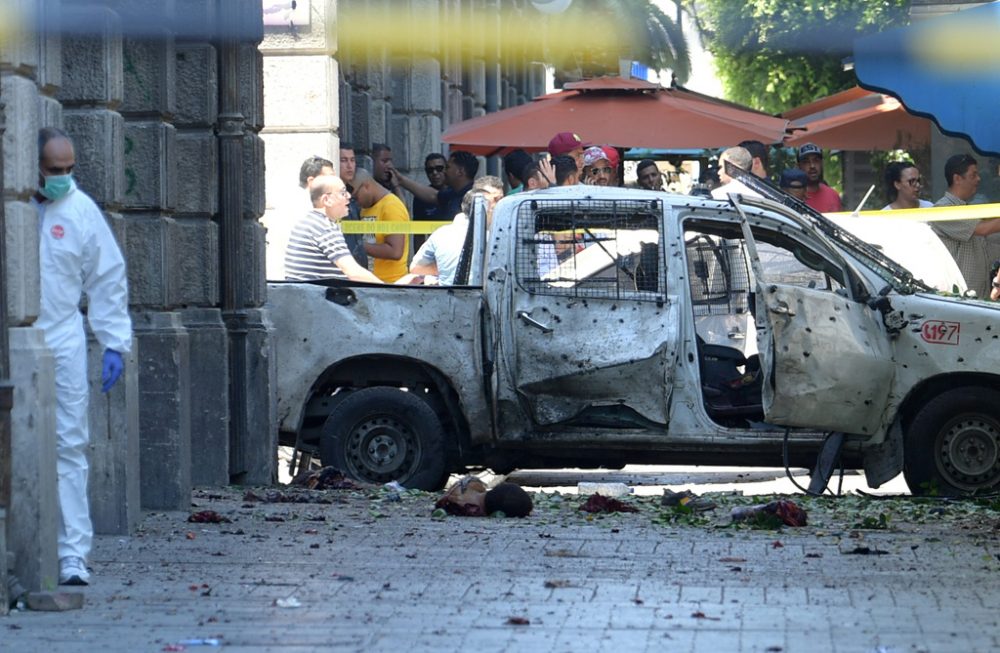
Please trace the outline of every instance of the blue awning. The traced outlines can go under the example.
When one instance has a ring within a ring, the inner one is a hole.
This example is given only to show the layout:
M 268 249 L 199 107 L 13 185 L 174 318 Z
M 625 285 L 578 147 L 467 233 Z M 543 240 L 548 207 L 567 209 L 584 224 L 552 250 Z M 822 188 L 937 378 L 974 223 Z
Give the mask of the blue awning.
M 1000 108 L 1000 2 L 992 2 L 974 8 L 857 39 L 854 45 L 855 73 L 862 87 L 896 96 L 911 113 L 933 119 L 943 133 L 967 138 L 976 150 L 983 155 L 1000 156 L 1000 130 L 996 127 Z

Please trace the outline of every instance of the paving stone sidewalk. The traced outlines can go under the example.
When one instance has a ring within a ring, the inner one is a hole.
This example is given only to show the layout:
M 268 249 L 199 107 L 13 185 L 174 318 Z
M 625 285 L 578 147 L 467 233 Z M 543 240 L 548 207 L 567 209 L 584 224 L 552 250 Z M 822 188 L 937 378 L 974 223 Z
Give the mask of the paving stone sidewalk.
M 773 531 L 728 526 L 729 507 L 750 498 L 719 497 L 720 508 L 704 517 L 662 509 L 655 498 L 630 498 L 640 512 L 590 516 L 577 510 L 583 497 L 536 495 L 536 511 L 527 519 L 432 517 L 434 495 L 386 490 L 305 492 L 273 489 L 255 489 L 246 501 L 243 489 L 198 491 L 191 511 L 213 510 L 233 521 L 219 524 L 187 523 L 188 513 L 149 513 L 136 537 L 97 537 L 84 610 L 61 613 L 16 612 L 0 621 L 0 652 L 211 650 L 184 641 L 216 638 L 225 650 L 238 651 L 585 651 L 939 652 L 1000 650 L 997 606 L 1000 601 L 1000 513 L 988 506 L 959 503 L 912 504 L 858 499 L 793 499 L 810 510 L 810 526 Z M 279 490 L 285 497 L 327 502 L 275 503 L 259 500 Z

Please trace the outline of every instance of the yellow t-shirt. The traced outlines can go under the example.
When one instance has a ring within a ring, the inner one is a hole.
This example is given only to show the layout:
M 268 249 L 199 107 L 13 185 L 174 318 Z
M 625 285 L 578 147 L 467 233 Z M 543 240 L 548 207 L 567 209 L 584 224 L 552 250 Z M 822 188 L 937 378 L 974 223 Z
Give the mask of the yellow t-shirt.
M 377 202 L 372 207 L 361 210 L 361 218 L 375 217 L 376 222 L 410 222 L 410 217 L 406 207 L 398 197 L 390 193 Z M 374 258 L 373 273 L 383 281 L 387 283 L 392 283 L 408 273 L 409 234 L 404 234 L 404 245 L 402 257 L 398 260 L 393 260 Z M 385 242 L 386 234 L 376 234 L 375 241 L 379 244 Z

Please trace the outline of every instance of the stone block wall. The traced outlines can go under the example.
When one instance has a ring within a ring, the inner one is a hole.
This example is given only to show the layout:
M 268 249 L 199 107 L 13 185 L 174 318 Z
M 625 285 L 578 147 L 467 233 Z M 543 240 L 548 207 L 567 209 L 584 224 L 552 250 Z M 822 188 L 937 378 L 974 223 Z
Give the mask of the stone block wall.
M 544 68 L 541 64 L 501 63 L 485 49 L 501 28 L 498 7 L 524 12 L 523 4 L 504 0 L 317 0 L 311 0 L 309 26 L 267 27 L 260 49 L 264 56 L 265 104 L 268 124 L 263 133 L 267 143 L 266 212 L 268 279 L 283 279 L 283 254 L 292 222 L 309 207 L 307 199 L 296 183 L 299 164 L 310 155 L 322 155 L 337 164 L 339 140 L 354 145 L 359 166 L 371 169 L 370 148 L 373 143 L 387 143 L 392 149 L 395 168 L 425 184 L 423 161 L 428 152 L 446 152 L 440 136 L 449 125 L 487 112 L 487 84 L 495 84 L 498 109 L 516 106 L 544 92 Z M 402 24 L 420 22 L 421 37 L 388 48 L 386 43 L 367 38 L 364 47 L 350 52 L 339 51 L 334 20 L 337 11 L 381 11 L 391 7 L 393 21 Z M 449 27 L 462 21 L 473 26 L 478 36 L 470 49 L 451 37 Z
M 6 129 L 3 139 L 8 301 L 16 403 L 13 459 L 31 478 L 18 484 L 7 521 L 19 575 L 32 590 L 51 582 L 55 573 L 56 502 L 53 362 L 40 331 L 33 326 L 39 311 L 38 217 L 29 201 L 37 183 L 37 129 L 44 125 L 62 126 L 75 140 L 77 184 L 100 205 L 123 251 L 128 269 L 135 342 L 123 378 L 111 393 L 101 394 L 97 381 L 102 350 L 90 339 L 91 510 L 98 532 L 128 533 L 136 522 L 139 507 L 187 509 L 193 484 L 224 484 L 236 479 L 268 483 L 276 472 L 273 362 L 264 277 L 263 229 L 257 222 L 264 209 L 264 116 L 259 3 L 224 0 L 9 0 L 5 3 L 36 11 L 42 30 L 0 43 L 0 101 L 6 105 Z M 247 371 L 238 381 L 229 375 L 231 332 L 223 321 L 221 287 L 219 114 L 221 33 L 238 34 L 239 71 L 229 82 L 243 116 L 242 155 L 238 171 L 244 190 L 235 208 L 246 243 L 241 253 L 244 306 L 232 307 L 240 319 L 239 338 Z M 232 382 L 244 389 L 245 405 L 231 407 L 228 392 Z M 253 428 L 235 432 L 230 416 L 237 408 Z M 235 466 L 228 453 L 234 440 L 244 453 Z

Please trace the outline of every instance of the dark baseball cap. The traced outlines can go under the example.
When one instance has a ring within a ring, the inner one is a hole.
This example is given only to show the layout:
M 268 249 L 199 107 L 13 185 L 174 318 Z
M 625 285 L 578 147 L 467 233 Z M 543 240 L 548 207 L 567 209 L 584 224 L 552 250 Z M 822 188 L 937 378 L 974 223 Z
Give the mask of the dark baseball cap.
M 780 177 L 779 184 L 780 188 L 805 188 L 807 183 L 807 177 L 805 172 L 797 168 L 789 169 L 783 171 Z

